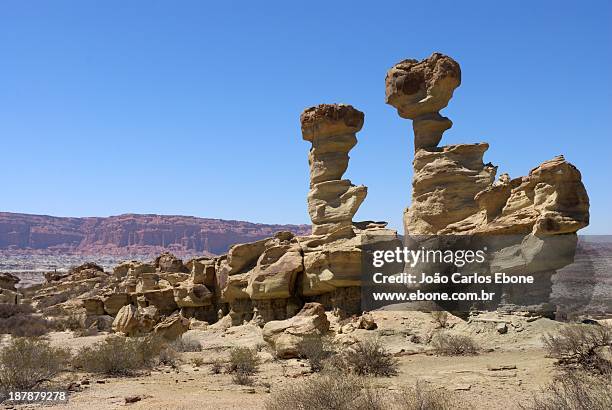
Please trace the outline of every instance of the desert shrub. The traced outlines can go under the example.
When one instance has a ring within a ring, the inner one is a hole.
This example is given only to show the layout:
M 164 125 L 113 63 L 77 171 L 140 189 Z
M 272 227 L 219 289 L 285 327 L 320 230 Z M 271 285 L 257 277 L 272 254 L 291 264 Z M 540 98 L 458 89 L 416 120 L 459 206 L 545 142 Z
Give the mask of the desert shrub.
M 196 358 L 192 358 L 191 362 L 194 367 L 201 367 L 204 363 L 204 359 L 200 357 L 194 357 Z
M 612 380 L 609 376 L 603 377 L 595 377 L 592 375 L 581 372 L 568 371 L 555 378 L 544 390 L 532 397 L 529 403 L 520 405 L 523 409 L 540 410 L 556 410 L 561 409 L 584 410 L 607 410 L 612 409 L 612 390 L 610 387 Z
M 349 374 L 341 374 L 333 373 L 321 373 L 306 380 L 292 383 L 283 386 L 272 393 L 265 405 L 266 410 L 284 410 L 289 409 L 310 410 L 342 410 L 346 409 L 359 410 L 446 410 L 468 408 L 471 406 L 459 401 L 456 396 L 445 390 L 428 389 L 422 384 L 417 382 L 414 387 L 404 389 L 397 392 L 392 392 L 385 388 L 381 389 L 373 388 L 364 378 Z
M 183 334 L 181 337 L 172 342 L 172 347 L 175 351 L 180 352 L 198 352 L 202 351 L 202 347 L 200 342 Z
M 5 319 L 21 314 L 25 315 L 29 315 L 35 312 L 34 308 L 30 305 L 26 304 L 16 304 L 0 303 L 0 319 Z
M 437 332 L 432 338 L 431 342 L 435 353 L 439 355 L 449 356 L 470 355 L 476 355 L 479 351 L 479 347 L 475 341 L 471 337 L 464 335 L 456 335 L 445 332 Z
M 6 304 L 4 303 L 0 305 L 0 334 L 10 334 L 16 337 L 36 337 L 41 336 L 49 332 L 52 328 L 51 324 L 45 319 L 35 314 L 35 310 L 30 305 L 24 304 Z
M 160 350 L 158 356 L 158 363 L 163 365 L 170 366 L 174 368 L 177 367 L 179 361 L 177 351 L 173 347 L 169 345 L 164 345 Z
M 386 389 L 377 389 L 367 388 L 362 391 L 362 396 L 359 402 L 360 408 L 376 410 L 448 410 L 467 409 L 473 407 L 468 404 L 459 401 L 458 397 L 445 389 L 440 389 L 428 388 L 421 382 L 417 381 L 414 386 L 406 387 L 399 391 L 394 391 L 390 392 Z
M 56 318 L 53 322 L 54 328 L 60 331 L 81 331 L 84 327 L 84 318 L 83 318 L 76 314 L 72 313 L 67 315 L 60 318 Z
M 214 360 L 211 367 L 211 373 L 214 374 L 219 374 L 222 372 L 223 368 L 223 362 L 218 359 Z
M 612 363 L 600 354 L 600 350 L 606 348 L 610 349 L 612 341 L 612 332 L 609 326 L 576 324 L 566 326 L 560 329 L 557 335 L 546 334 L 541 338 L 549 356 L 558 359 L 560 365 L 576 365 L 586 370 L 602 374 L 607 374 L 612 373 Z
M 96 326 L 92 326 L 88 328 L 83 328 L 75 330 L 73 332 L 74 337 L 85 337 L 94 336 L 99 334 L 99 330 Z
M 254 378 L 249 374 L 242 372 L 237 372 L 232 375 L 232 382 L 236 384 L 241 385 L 251 386 L 254 382 Z
M 330 345 L 324 338 L 318 337 L 308 337 L 303 339 L 298 346 L 300 357 L 307 360 L 312 371 L 318 372 L 322 370 L 324 360 L 333 354 L 333 350 L 328 347 Z
M 441 328 L 445 328 L 447 324 L 448 318 L 448 313 L 445 311 L 432 311 L 431 314 L 432 318 L 437 325 Z
M 231 349 L 230 354 L 230 359 L 225 371 L 229 373 L 243 373 L 249 375 L 256 373 L 259 365 L 259 361 L 256 350 L 244 347 L 236 347 Z
M 384 408 L 388 408 L 400 410 L 422 410 L 426 409 L 445 410 L 468 408 L 472 407 L 465 403 L 460 402 L 458 398 L 449 391 L 442 389 L 436 389 L 428 388 L 422 383 L 417 381 L 413 387 L 406 388 L 401 391 L 385 397 L 390 406 Z
M 25 313 L 18 313 L 7 318 L 0 318 L 0 334 L 10 334 L 16 337 L 36 337 L 44 335 L 53 329 L 52 323 L 41 317 L 33 314 Z
M 3 392 L 10 390 L 29 389 L 34 387 L 43 381 L 52 377 L 66 367 L 70 357 L 70 352 L 66 349 L 51 347 L 48 341 L 35 338 L 13 338 L 7 345 L 0 350 L 0 390 Z
M 289 409 L 312 410 L 333 410 L 350 409 L 361 410 L 367 408 L 359 403 L 363 398 L 364 380 L 349 374 L 340 376 L 332 373 L 325 373 L 316 375 L 303 381 L 288 384 L 273 392 L 265 406 L 269 410 L 284 410 Z
M 376 338 L 371 338 L 359 342 L 349 348 L 344 350 L 335 361 L 336 368 L 340 363 L 340 368 L 345 367 L 345 369 L 353 372 L 358 375 L 386 376 L 387 377 L 397 375 L 398 361 L 385 348 L 380 339 Z
M 134 373 L 136 370 L 144 368 L 154 363 L 159 357 L 165 346 L 156 339 L 150 337 L 138 338 L 128 338 L 116 336 L 111 336 L 102 341 L 80 349 L 74 359 L 74 366 L 88 372 L 95 373 L 102 373 L 112 375 L 128 375 Z

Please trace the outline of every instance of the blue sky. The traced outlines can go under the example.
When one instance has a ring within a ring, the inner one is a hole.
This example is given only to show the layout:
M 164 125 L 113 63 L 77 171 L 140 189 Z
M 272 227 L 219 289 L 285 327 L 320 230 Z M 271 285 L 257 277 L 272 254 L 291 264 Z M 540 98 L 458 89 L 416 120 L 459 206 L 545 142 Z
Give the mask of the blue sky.
M 0 5 L 0 166 L 2 187 L 0 210 L 66 216 L 101 216 L 132 212 L 189 215 L 270 223 L 309 223 L 305 200 L 308 190 L 307 142 L 300 139 L 299 116 L 303 108 L 320 103 L 346 102 L 365 112 L 365 123 L 346 175 L 355 183 L 369 186 L 369 194 L 355 219 L 387 220 L 400 229 L 403 209 L 411 200 L 412 125 L 384 103 L 384 79 L 387 69 L 404 58 L 423 58 L 438 50 L 460 62 L 464 79 L 444 114 L 455 122 L 443 139 L 443 144 L 487 141 L 492 146 L 484 158 L 515 177 L 560 153 L 580 168 L 591 199 L 591 234 L 612 233 L 611 152 L 611 3 L 607 1 L 411 1 L 378 3 L 354 1 L 261 2 L 149 1 L 3 1 Z

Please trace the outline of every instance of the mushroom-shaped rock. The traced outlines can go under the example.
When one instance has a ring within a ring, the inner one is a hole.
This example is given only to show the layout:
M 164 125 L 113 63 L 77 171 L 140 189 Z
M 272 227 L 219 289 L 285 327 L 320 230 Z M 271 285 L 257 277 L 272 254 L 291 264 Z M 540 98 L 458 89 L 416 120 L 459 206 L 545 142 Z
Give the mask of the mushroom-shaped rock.
M 312 146 L 309 153 L 310 177 L 310 191 L 308 197 L 308 211 L 313 223 L 313 234 L 327 234 L 335 231 L 342 230 L 351 234 L 352 218 L 367 195 L 367 188 L 363 186 L 355 186 L 348 180 L 343 180 L 342 176 L 347 169 L 349 160 L 349 152 L 357 143 L 356 133 L 362 128 L 364 117 L 363 113 L 349 105 L 343 104 L 322 104 L 306 109 L 302 114 L 300 118 L 303 139 L 311 142 Z
M 402 118 L 408 118 L 413 120 L 413 128 L 415 135 L 415 149 L 435 147 L 440 142 L 443 132 L 452 126 L 452 122 L 448 118 L 440 116 L 439 111 L 446 107 L 454 92 L 461 82 L 461 71 L 458 63 L 451 58 L 439 53 L 434 53 L 429 57 L 421 61 L 410 59 L 405 60 L 395 65 L 388 71 L 385 82 L 386 88 L 386 103 L 395 107 Z

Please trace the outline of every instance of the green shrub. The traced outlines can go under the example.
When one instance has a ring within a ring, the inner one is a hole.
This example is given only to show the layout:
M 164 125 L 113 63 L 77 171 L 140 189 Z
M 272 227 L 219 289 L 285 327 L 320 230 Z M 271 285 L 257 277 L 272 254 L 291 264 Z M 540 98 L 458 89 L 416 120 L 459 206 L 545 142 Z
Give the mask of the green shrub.
M 70 358 L 70 352 L 66 349 L 51 347 L 48 341 L 35 338 L 13 338 L 7 345 L 0 350 L 0 387 L 3 392 L 10 390 L 30 389 L 36 386 L 43 381 L 49 379 L 65 368 Z

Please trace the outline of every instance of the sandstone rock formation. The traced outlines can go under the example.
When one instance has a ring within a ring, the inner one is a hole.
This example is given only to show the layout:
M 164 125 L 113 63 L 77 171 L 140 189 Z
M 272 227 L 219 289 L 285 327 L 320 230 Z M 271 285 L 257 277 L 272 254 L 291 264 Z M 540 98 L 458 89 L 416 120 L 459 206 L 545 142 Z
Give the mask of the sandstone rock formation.
M 250 322 L 262 327 L 271 322 L 297 318 L 282 329 L 300 329 L 312 320 L 320 321 L 325 309 L 334 310 L 344 317 L 362 312 L 361 303 L 362 264 L 365 250 L 376 246 L 393 247 L 401 244 L 395 231 L 386 228 L 386 223 L 369 221 L 353 223 L 352 218 L 366 195 L 366 187 L 352 185 L 350 181 L 341 179 L 348 166 L 348 152 L 357 142 L 355 134 L 363 126 L 363 114 L 349 105 L 318 105 L 304 111 L 301 117 L 303 138 L 312 142 L 309 158 L 311 174 L 311 191 L 308 197 L 309 212 L 313 221 L 313 235 L 298 236 L 283 229 L 271 237 L 252 242 L 233 245 L 224 256 L 195 258 L 185 262 L 169 253 L 164 253 L 151 262 L 127 261 L 116 266 L 111 274 L 103 271 L 100 267 L 89 264 L 78 267 L 65 274 L 48 275 L 46 284 L 32 298 L 33 305 L 48 315 L 55 316 L 78 314 L 84 316 L 89 324 L 98 321 L 107 322 L 108 317 L 113 317 L 112 330 L 132 337 L 152 331 L 168 338 L 175 337 L 187 329 L 191 323 L 204 325 L 217 322 L 239 325 Z M 287 346 L 292 337 L 285 335 Z
M 419 62 L 415 60 L 405 60 L 397 64 L 388 71 L 386 78 L 386 102 L 395 107 L 402 118 L 408 118 L 413 120 L 414 139 L 415 151 L 421 148 L 434 148 L 440 142 L 443 132 L 452 126 L 452 122 L 447 118 L 440 115 L 439 111 L 446 107 L 455 90 L 461 83 L 461 73 L 459 65 L 451 58 L 435 52 L 428 58 Z
M 422 61 L 405 60 L 390 69 L 386 78 L 386 102 L 396 108 L 401 117 L 413 119 L 415 146 L 412 204 L 404 214 L 404 233 L 419 244 L 424 240 L 418 235 L 468 235 L 472 238 L 485 238 L 491 255 L 490 266 L 491 273 L 503 268 L 509 274 L 532 273 L 538 278 L 538 283 L 530 289 L 534 294 L 526 294 L 510 286 L 501 289 L 501 305 L 539 310 L 552 308 L 544 303 L 550 293 L 551 285 L 550 279 L 556 270 L 572 262 L 576 243 L 576 231 L 589 224 L 589 201 L 578 170 L 561 155 L 534 168 L 526 177 L 511 178 L 505 173 L 495 182 L 497 167 L 483 162 L 483 156 L 488 147 L 487 143 L 463 144 L 438 147 L 443 132 L 453 124 L 448 119 L 440 116 L 439 111 L 447 105 L 461 79 L 460 67 L 452 58 L 436 53 Z
M 275 349 L 276 356 L 280 358 L 295 358 L 300 356 L 300 345 L 306 338 L 313 337 L 320 337 L 326 334 L 329 329 L 330 324 L 326 316 L 324 307 L 318 303 L 307 303 L 296 315 L 289 319 L 280 321 L 271 321 L 265 324 L 263 328 L 263 338 L 267 342 Z
M 357 143 L 356 133 L 363 127 L 364 114 L 349 105 L 339 104 L 322 104 L 305 110 L 300 116 L 303 139 L 313 143 L 309 154 L 310 176 L 310 191 L 308 195 L 308 211 L 313 223 L 313 235 L 326 234 L 339 230 L 350 231 L 353 217 L 366 196 L 368 189 L 364 186 L 353 186 L 350 180 L 343 180 L 342 176 L 348 167 L 349 157 L 348 153 Z

